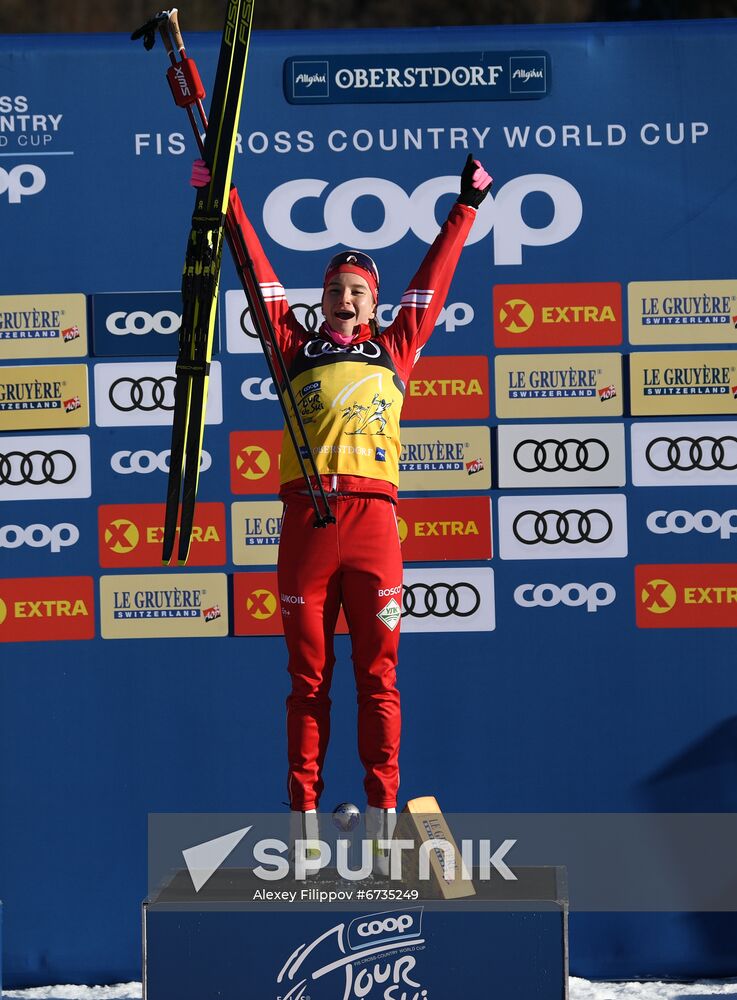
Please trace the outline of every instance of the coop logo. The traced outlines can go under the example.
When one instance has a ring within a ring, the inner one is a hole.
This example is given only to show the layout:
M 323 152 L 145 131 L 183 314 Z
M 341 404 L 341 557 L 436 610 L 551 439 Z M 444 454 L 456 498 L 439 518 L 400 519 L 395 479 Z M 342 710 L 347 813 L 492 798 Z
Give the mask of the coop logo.
M 514 590 L 514 599 L 516 604 L 525 608 L 539 607 L 546 608 L 555 607 L 560 604 L 573 608 L 586 607 L 587 612 L 594 613 L 600 608 L 612 604 L 616 597 L 616 590 L 610 583 L 598 582 L 588 586 L 580 583 L 569 583 L 562 586 L 550 583 L 537 584 L 529 583 L 522 584 Z
M 155 471 L 168 474 L 171 453 L 169 449 L 158 452 L 143 449 L 135 452 L 127 450 L 116 451 L 112 456 L 110 463 L 112 470 L 120 475 L 129 475 L 138 474 L 147 475 Z M 212 458 L 209 452 L 203 450 L 200 457 L 200 474 L 206 471 L 212 467 Z
M 650 532 L 657 534 L 687 534 L 695 531 L 701 534 L 719 534 L 720 539 L 727 540 L 737 533 L 737 510 L 732 509 L 721 513 L 711 510 L 701 510 L 695 513 L 684 510 L 667 511 L 663 510 L 654 511 L 649 514 L 646 520 L 647 527 Z
M 59 553 L 62 549 L 75 545 L 80 537 L 79 529 L 76 525 L 66 522 L 51 526 L 37 523 L 23 527 L 13 524 L 0 525 L 0 549 L 15 549 L 25 546 L 32 548 L 48 548 L 53 553 Z
M 373 946 L 399 941 L 407 941 L 420 936 L 422 932 L 422 906 L 405 910 L 391 911 L 360 916 L 350 922 L 347 933 L 349 948 L 353 951 L 365 948 L 369 943 Z
M 181 293 L 172 291 L 156 291 L 152 292 L 103 293 L 92 296 L 92 322 L 94 349 L 96 356 L 161 355 L 175 355 L 177 351 L 177 335 L 181 326 Z
M 242 382 L 241 387 L 241 393 L 245 399 L 253 401 L 261 401 L 268 400 L 277 401 L 279 397 L 274 388 L 273 378 L 269 377 L 265 378 L 253 377 L 249 377 Z
M 8 170 L 0 166 L 0 197 L 7 194 L 9 204 L 20 204 L 23 198 L 32 196 L 41 192 L 46 187 L 46 175 L 42 169 L 34 164 L 19 164 Z
M 452 175 L 428 179 L 409 194 L 395 182 L 375 177 L 351 179 L 336 186 L 324 197 L 330 182 L 315 178 L 302 178 L 279 185 L 266 199 L 263 212 L 264 223 L 271 238 L 284 247 L 299 251 L 325 250 L 336 245 L 359 246 L 368 251 L 395 245 L 411 230 L 423 242 L 431 244 L 437 235 L 436 206 L 439 199 L 448 194 L 458 195 L 458 177 Z M 476 243 L 494 230 L 494 258 L 497 265 L 518 265 L 522 263 L 524 248 L 553 246 L 569 238 L 579 227 L 583 212 L 581 197 L 571 183 L 550 173 L 518 176 L 503 185 L 482 204 L 467 243 Z M 531 227 L 522 216 L 522 202 L 533 193 L 546 196 L 552 210 L 551 219 L 543 226 Z M 358 229 L 353 220 L 354 203 L 369 196 L 381 203 L 382 209 L 375 214 L 375 228 Z M 294 220 L 304 211 L 303 202 L 322 201 L 325 227 L 310 231 L 301 230 Z
M 176 312 L 169 310 L 161 310 L 153 315 L 142 310 L 138 310 L 128 313 L 120 311 L 111 313 L 107 318 L 106 325 L 108 332 L 114 336 L 144 336 L 152 332 L 162 335 L 169 335 L 177 333 L 181 325 L 181 316 Z
M 91 577 L 49 577 L 45 578 L 5 579 L 0 580 L 0 642 L 25 641 L 44 641 L 90 639 L 94 638 L 94 610 L 93 581 Z
M 622 342 L 622 321 L 621 288 L 618 283 L 569 283 L 565 284 L 515 285 L 495 285 L 493 294 L 495 323 L 494 328 L 495 344 L 500 347 L 549 346 L 583 346 L 616 345 Z
M 98 512 L 100 565 L 107 568 L 160 566 L 164 533 L 165 508 L 164 504 L 131 504 L 127 505 L 102 505 Z M 201 566 L 215 566 L 224 564 L 226 559 L 225 538 L 225 511 L 222 503 L 198 503 L 191 535 L 191 544 L 188 565 Z
M 643 628 L 702 628 L 737 627 L 737 564 L 676 564 L 672 565 L 639 565 L 635 571 L 635 590 L 637 598 L 637 626 Z

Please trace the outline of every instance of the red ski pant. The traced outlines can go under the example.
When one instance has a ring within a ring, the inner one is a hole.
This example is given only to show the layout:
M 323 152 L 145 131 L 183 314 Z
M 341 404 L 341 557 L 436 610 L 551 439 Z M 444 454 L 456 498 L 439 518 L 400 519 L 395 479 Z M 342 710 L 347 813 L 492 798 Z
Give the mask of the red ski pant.
M 357 495 L 330 496 L 336 523 L 323 528 L 314 527 L 315 513 L 308 496 L 296 495 L 286 499 L 279 547 L 278 576 L 282 617 L 288 651 L 292 690 L 287 699 L 288 785 L 291 809 L 316 809 L 323 787 L 322 771 L 330 733 L 330 689 L 334 664 L 334 633 L 341 603 L 350 631 L 358 707 L 358 751 L 365 770 L 364 785 L 369 805 L 382 808 L 395 807 L 399 781 L 398 758 L 401 725 L 399 692 L 395 686 L 401 611 L 402 561 L 394 505 L 387 499 Z

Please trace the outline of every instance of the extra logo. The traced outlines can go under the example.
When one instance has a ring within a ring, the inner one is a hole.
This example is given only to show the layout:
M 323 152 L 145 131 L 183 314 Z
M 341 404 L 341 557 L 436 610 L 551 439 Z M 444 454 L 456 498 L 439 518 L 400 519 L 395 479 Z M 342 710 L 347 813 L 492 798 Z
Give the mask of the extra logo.
M 86 435 L 35 435 L 31 436 L 4 436 L 0 441 L 0 501 L 7 500 L 86 498 L 91 495 L 91 475 L 90 438 Z
M 90 577 L 49 577 L 41 579 L 0 579 L 0 642 L 73 640 L 94 638 L 95 621 L 94 602 L 94 580 Z
M 229 629 L 227 576 L 221 573 L 165 573 L 165 574 L 101 576 L 100 581 L 100 612 L 102 636 L 107 639 L 164 637 L 179 638 L 226 636 Z M 130 536 L 122 544 L 129 544 Z
M 402 597 L 402 632 L 471 631 L 493 631 L 495 626 L 494 582 L 493 571 L 489 568 L 467 568 L 433 567 L 405 570 Z
M 596 283 L 543 284 L 537 285 L 495 285 L 493 294 L 494 310 L 494 338 L 496 346 L 506 348 L 619 345 L 622 341 L 622 306 L 621 286 L 617 283 Z
M 636 486 L 666 486 L 737 485 L 737 432 L 733 421 L 716 421 L 666 422 L 649 422 L 633 423 L 631 428 L 632 480 Z
M 278 431 L 237 431 L 230 434 L 230 469 L 231 491 L 236 494 L 251 494 L 266 495 L 278 492 L 279 484 L 279 464 L 282 434 Z
M 174 389 L 176 384 L 175 361 L 121 364 L 111 363 L 96 364 L 94 368 L 96 422 L 99 426 L 170 426 L 174 405 Z M 222 383 L 220 362 L 212 361 L 209 380 L 205 424 L 222 424 Z
M 515 603 L 524 608 L 541 607 L 546 608 L 555 607 L 562 604 L 566 607 L 575 608 L 585 607 L 589 613 L 596 613 L 598 609 L 612 604 L 616 597 L 616 591 L 613 585 L 603 582 L 587 585 L 579 583 L 568 583 L 561 586 L 551 583 L 536 584 L 526 583 L 519 585 L 514 592 Z
M 639 628 L 737 628 L 737 564 L 672 564 L 668 565 L 639 565 L 635 567 L 636 621 Z
M 503 425 L 499 426 L 499 467 L 500 485 L 505 488 L 599 486 L 623 486 L 626 482 L 624 428 L 622 424 L 586 424 Z
M 98 510 L 98 540 L 100 565 L 104 568 L 147 567 L 161 566 L 165 504 L 131 504 L 127 505 L 101 505 Z M 197 503 L 188 566 L 219 566 L 226 562 L 225 510 L 222 503 Z
M 630 356 L 631 411 L 635 415 L 726 414 L 734 415 L 737 411 L 737 351 L 710 350 L 706 352 L 633 352 Z
M 394 182 L 379 177 L 361 177 L 342 182 L 326 194 L 330 182 L 315 178 L 304 178 L 286 182 L 273 190 L 264 203 L 263 220 L 270 237 L 285 248 L 300 251 L 324 250 L 337 245 L 359 246 L 368 251 L 391 246 L 402 240 L 409 229 L 424 243 L 432 244 L 437 234 L 436 203 L 447 194 L 458 195 L 458 175 L 447 175 L 426 180 L 409 194 Z M 575 187 L 563 178 L 549 174 L 534 174 L 511 179 L 490 194 L 482 205 L 467 243 L 479 242 L 494 231 L 494 258 L 497 265 L 520 265 L 524 248 L 553 246 L 569 238 L 579 227 L 583 214 L 581 197 Z M 548 221 L 540 227 L 530 226 L 523 217 L 522 203 L 532 193 L 544 195 L 552 210 Z M 310 209 L 300 203 L 320 201 L 325 226 L 302 231 L 294 220 Z M 372 208 L 372 225 L 360 230 L 354 222 L 353 208 L 357 200 L 368 197 L 376 203 Z
M 225 294 L 226 337 L 227 349 L 230 353 L 263 353 L 262 349 L 244 292 L 240 290 L 227 290 Z M 278 292 L 264 290 L 269 299 L 285 296 L 298 322 L 310 333 L 316 332 L 324 321 L 321 305 L 322 287 L 281 289 L 278 285 Z M 467 302 L 453 302 L 446 305 L 441 311 L 435 325 L 436 330 L 452 333 L 471 324 L 475 316 L 473 307 Z M 381 303 L 377 311 L 377 319 L 382 329 L 388 327 L 398 314 L 402 304 Z
M 582 416 L 610 417 L 622 415 L 622 386 L 621 355 L 616 353 L 593 354 L 500 355 L 495 358 L 496 409 L 498 417 L 509 418 L 521 417 Z
M 82 294 L 69 293 L 56 295 L 34 295 L 0 296 L 0 354 L 3 359 L 44 358 L 61 358 L 84 357 L 87 353 L 87 312 L 86 297 Z
M 92 296 L 92 325 L 94 352 L 97 356 L 177 356 L 177 338 L 181 325 L 182 299 L 179 291 L 153 291 L 151 292 L 105 293 Z M 218 332 L 216 323 L 215 338 L 213 352 L 217 354 Z
M 502 559 L 620 558 L 627 555 L 626 499 L 624 495 L 608 494 L 585 494 L 581 495 L 551 496 L 502 497 L 499 503 L 500 553 Z
M 441 498 L 402 499 L 399 506 L 398 527 L 404 562 L 427 562 L 477 560 L 489 560 L 492 555 L 491 524 L 491 503 L 489 497 L 445 497 Z
M 112 455 L 110 464 L 113 471 L 120 475 L 128 475 L 139 474 L 146 475 L 157 471 L 168 475 L 171 450 L 163 450 L 159 452 L 143 449 L 133 452 L 126 450 L 117 451 Z M 203 450 L 200 457 L 200 474 L 206 471 L 212 467 L 212 459 L 210 453 Z
M 630 342 L 634 344 L 735 344 L 734 325 L 737 312 L 737 284 L 734 280 L 690 281 L 631 282 L 628 286 L 628 326 Z
M 489 417 L 490 408 L 488 362 L 486 357 L 433 356 L 421 358 L 413 370 L 408 382 L 402 414 L 404 420 L 432 420 L 438 417 L 438 405 L 442 405 L 443 419 L 475 419 L 484 420 Z
M 6 195 L 10 204 L 20 204 L 23 199 L 40 193 L 46 187 L 46 174 L 38 165 L 25 163 L 16 165 L 9 170 L 0 167 L 0 198 Z
M 89 425 L 87 365 L 67 364 L 50 366 L 17 366 L 0 368 L 0 431 L 20 429 L 34 430 L 43 429 L 65 429 L 85 427 Z
M 53 553 L 59 553 L 62 549 L 75 545 L 80 537 L 79 529 L 76 525 L 66 522 L 62 522 L 52 526 L 45 524 L 31 524 L 25 527 L 14 524 L 8 524 L 0 525 L 0 549 L 15 549 L 25 546 L 32 548 L 48 548 Z

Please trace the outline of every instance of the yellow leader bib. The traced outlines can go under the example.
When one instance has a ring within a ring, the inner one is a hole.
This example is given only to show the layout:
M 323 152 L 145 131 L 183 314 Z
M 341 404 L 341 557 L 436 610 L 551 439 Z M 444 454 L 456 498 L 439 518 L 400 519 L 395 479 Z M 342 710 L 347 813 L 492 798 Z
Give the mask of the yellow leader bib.
M 400 443 L 399 427 L 405 387 L 385 346 L 378 340 L 368 340 L 342 347 L 320 336 L 306 342 L 299 352 L 290 372 L 290 381 L 298 408 L 304 422 L 307 438 L 319 473 L 362 476 L 387 481 L 398 487 Z M 302 473 L 289 435 L 284 431 L 280 476 L 282 484 L 301 478 Z

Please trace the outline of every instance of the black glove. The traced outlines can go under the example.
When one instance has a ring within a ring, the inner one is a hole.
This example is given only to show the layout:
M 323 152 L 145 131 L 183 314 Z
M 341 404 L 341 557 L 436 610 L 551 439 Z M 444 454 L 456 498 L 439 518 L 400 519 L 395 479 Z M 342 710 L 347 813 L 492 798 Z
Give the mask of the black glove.
M 458 203 L 463 204 L 478 209 L 481 204 L 491 189 L 491 180 L 482 190 L 473 186 L 473 177 L 479 166 L 475 161 L 473 155 L 469 154 L 465 163 L 461 177 L 460 195 L 457 200 Z

